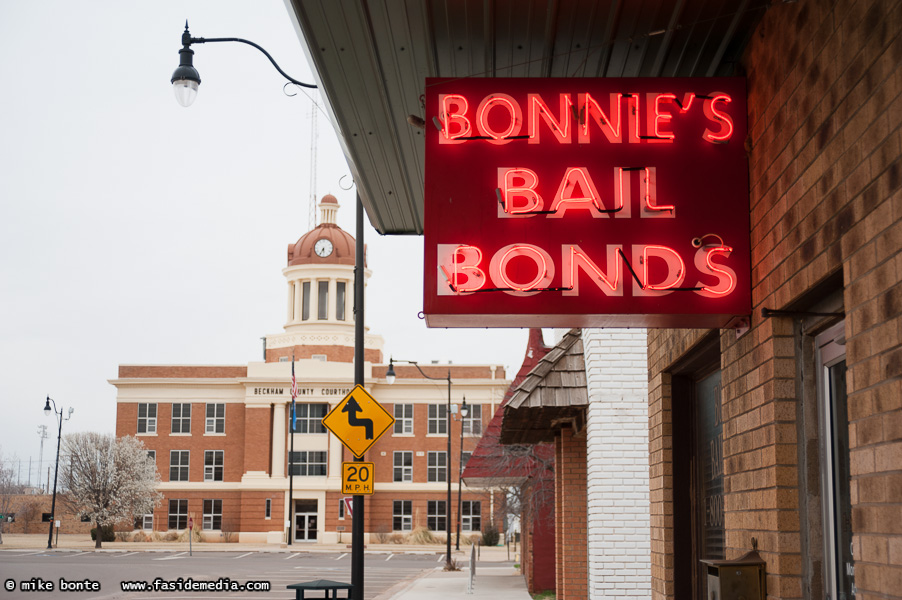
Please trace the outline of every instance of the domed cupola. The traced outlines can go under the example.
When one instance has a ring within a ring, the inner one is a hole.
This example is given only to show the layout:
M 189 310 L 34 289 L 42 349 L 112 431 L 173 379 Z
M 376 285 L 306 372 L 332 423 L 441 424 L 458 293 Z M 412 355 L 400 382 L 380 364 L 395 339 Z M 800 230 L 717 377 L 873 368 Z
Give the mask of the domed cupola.
M 328 264 L 355 265 L 355 238 L 336 225 L 336 215 L 339 205 L 336 197 L 330 194 L 323 197 L 319 204 L 321 211 L 321 224 L 301 237 L 297 242 L 288 246 L 287 260 L 288 266 L 311 264 Z
M 331 361 L 352 362 L 354 352 L 354 336 L 353 293 L 356 250 L 355 238 L 336 225 L 336 214 L 340 206 L 335 196 L 325 195 L 318 205 L 321 211 L 321 224 L 302 236 L 296 243 L 289 244 L 287 254 L 287 266 L 282 270 L 288 285 L 287 317 L 283 333 L 266 336 L 266 361 L 271 362 L 285 359 L 293 355 L 298 359 L 313 358 Z M 381 351 L 383 343 L 381 336 L 366 333 L 365 359 L 373 363 L 382 361 Z M 365 282 L 372 273 L 365 268 L 363 274 Z

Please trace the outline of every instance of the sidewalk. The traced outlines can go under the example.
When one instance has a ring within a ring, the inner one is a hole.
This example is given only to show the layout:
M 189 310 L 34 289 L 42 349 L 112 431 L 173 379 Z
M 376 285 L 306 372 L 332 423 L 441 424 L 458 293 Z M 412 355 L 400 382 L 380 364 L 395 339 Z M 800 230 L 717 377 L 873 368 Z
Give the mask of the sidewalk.
M 400 589 L 392 591 L 391 596 L 384 596 L 385 600 L 437 600 L 447 598 L 490 598 L 494 600 L 531 600 L 523 577 L 516 569 L 504 563 L 509 561 L 506 547 L 482 547 L 476 567 L 474 593 L 467 594 L 469 570 L 465 565 L 460 571 L 445 572 L 439 567 L 426 573 Z M 350 552 L 350 544 L 300 544 L 286 545 L 235 543 L 194 543 L 192 552 L 259 552 L 282 553 L 308 552 L 319 553 Z M 188 549 L 187 542 L 104 542 L 99 552 L 119 553 L 126 552 L 181 552 Z M 445 545 L 368 544 L 364 554 L 415 554 L 444 555 Z M 4 552 L 19 550 L 45 550 L 47 545 L 47 534 L 6 534 L 0 547 L 0 561 Z M 87 534 L 65 534 L 59 536 L 59 544 L 54 537 L 54 552 L 81 552 L 94 550 L 94 543 Z M 469 563 L 470 547 L 462 547 L 461 551 L 452 551 L 452 558 L 460 564 Z

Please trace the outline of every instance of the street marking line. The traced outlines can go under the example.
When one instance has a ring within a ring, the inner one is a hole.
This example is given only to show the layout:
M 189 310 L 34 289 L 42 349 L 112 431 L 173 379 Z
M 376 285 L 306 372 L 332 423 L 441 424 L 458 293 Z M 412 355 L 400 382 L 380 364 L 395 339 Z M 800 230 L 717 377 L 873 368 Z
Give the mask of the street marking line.
M 166 560 L 170 560 L 178 558 L 185 554 L 186 554 L 186 552 L 182 552 L 171 556 L 164 557 L 153 559 L 151 560 L 159 561 Z
M 114 558 L 119 558 L 139 553 L 135 551 L 133 552 L 127 552 L 123 554 L 118 554 L 114 556 L 112 557 Z
M 445 555 L 439 555 L 437 561 L 435 562 L 443 562 L 445 559 Z
M 391 555 L 390 553 L 386 559 L 386 562 L 390 560 L 391 560 L 394 555 L 392 552 Z
M 247 552 L 247 553 L 234 557 L 233 558 L 233 559 L 237 559 L 245 557 L 254 553 L 255 552 Z
M 333 560 L 339 560 L 347 556 L 348 554 L 349 553 L 344 553 L 342 554 Z
M 287 560 L 295 557 L 300 555 L 300 553 L 294 553 L 296 554 L 292 554 L 284 559 L 285 560 Z

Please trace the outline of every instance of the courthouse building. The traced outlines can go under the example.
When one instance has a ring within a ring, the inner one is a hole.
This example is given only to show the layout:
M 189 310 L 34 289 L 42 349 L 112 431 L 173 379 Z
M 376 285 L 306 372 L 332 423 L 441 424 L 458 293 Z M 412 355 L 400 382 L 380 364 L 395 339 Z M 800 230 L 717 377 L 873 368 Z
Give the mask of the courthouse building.
M 341 463 L 354 457 L 322 424 L 321 420 L 353 387 L 354 324 L 353 295 L 355 239 L 335 224 L 338 201 L 329 194 L 321 201 L 322 223 L 289 246 L 284 274 L 288 282 L 285 331 L 266 336 L 265 361 L 231 366 L 155 365 L 120 365 L 118 378 L 110 382 L 117 388 L 116 435 L 135 435 L 146 445 L 160 473 L 163 499 L 154 512 L 139 519 L 140 528 L 162 532 L 186 529 L 190 519 L 208 538 L 277 543 L 285 541 L 287 519 L 293 518 L 293 542 L 350 541 L 351 522 L 341 489 Z M 397 420 L 365 456 L 375 467 L 375 493 L 365 499 L 365 530 L 368 535 L 406 533 L 417 527 L 427 527 L 442 536 L 449 517 L 456 532 L 459 461 L 466 461 L 509 386 L 502 365 L 422 365 L 423 372 L 439 381 L 426 380 L 413 365 L 395 365 L 396 383 L 387 384 L 382 336 L 366 333 L 365 389 Z M 501 504 L 492 491 L 464 489 L 461 501 L 461 530 L 463 537 L 479 531 L 491 520 L 501 520 L 494 507 Z M 297 383 L 297 416 L 291 464 L 293 496 L 289 498 L 290 419 L 292 355 Z M 462 422 L 455 411 L 447 418 L 449 372 L 454 409 L 465 399 L 470 410 Z M 452 507 L 446 506 L 447 474 L 450 469 L 454 493 Z M 449 423 L 452 451 L 447 454 Z

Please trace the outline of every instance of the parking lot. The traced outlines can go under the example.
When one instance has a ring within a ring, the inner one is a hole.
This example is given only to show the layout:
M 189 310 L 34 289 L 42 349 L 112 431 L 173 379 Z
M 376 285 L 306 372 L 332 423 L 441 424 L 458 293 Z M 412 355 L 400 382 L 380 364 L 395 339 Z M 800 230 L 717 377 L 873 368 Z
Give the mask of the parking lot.
M 0 550 L 0 582 L 3 586 L 2 599 L 69 598 L 139 598 L 143 600 L 175 600 L 181 598 L 203 598 L 294 599 L 294 592 L 285 588 L 288 584 L 324 579 L 350 583 L 350 552 L 333 553 L 252 551 L 222 552 L 152 551 L 31 550 Z M 418 576 L 443 566 L 444 556 L 431 553 L 403 553 L 381 552 L 365 554 L 365 599 L 370 600 L 386 600 Z

